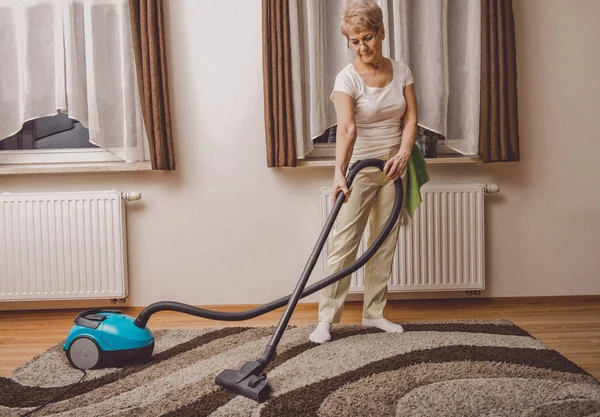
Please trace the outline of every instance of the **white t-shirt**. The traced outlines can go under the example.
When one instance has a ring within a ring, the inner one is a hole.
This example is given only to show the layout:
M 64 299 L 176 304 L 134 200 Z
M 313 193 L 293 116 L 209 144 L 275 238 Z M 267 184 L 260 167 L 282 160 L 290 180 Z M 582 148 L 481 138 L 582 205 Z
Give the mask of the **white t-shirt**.
M 381 157 L 388 154 L 398 147 L 402 138 L 403 127 L 401 119 L 406 109 L 406 103 L 403 92 L 404 87 L 414 83 L 413 75 L 407 65 L 398 61 L 390 60 L 393 68 L 393 79 L 387 86 L 381 88 L 368 86 L 351 63 L 341 70 L 336 77 L 333 91 L 330 97 L 332 100 L 334 91 L 340 91 L 349 95 L 354 99 L 357 136 L 352 155 L 352 160 Z

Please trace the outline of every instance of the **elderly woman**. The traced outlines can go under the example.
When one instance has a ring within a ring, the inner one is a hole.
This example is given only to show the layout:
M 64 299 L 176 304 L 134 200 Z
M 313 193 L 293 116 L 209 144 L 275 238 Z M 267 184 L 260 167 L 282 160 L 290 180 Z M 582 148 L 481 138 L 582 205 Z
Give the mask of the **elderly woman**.
M 354 61 L 341 70 L 335 79 L 334 90 L 330 97 L 334 104 L 337 118 L 336 160 L 333 187 L 333 199 L 341 189 L 347 198 L 333 228 L 328 263 L 328 276 L 354 262 L 364 229 L 369 220 L 372 239 L 381 231 L 392 209 L 395 192 L 393 182 L 401 177 L 405 191 L 407 166 L 417 134 L 417 107 L 411 70 L 403 63 L 382 56 L 382 42 L 385 38 L 382 11 L 374 0 L 350 0 L 345 6 L 341 21 L 341 31 L 355 55 Z M 366 265 L 362 324 L 389 332 L 403 333 L 403 327 L 382 318 L 387 296 L 387 282 L 390 275 L 400 222 L 397 222 L 394 229 L 380 249 Z M 330 340 L 331 324 L 339 322 L 351 279 L 349 276 L 322 290 L 319 304 L 318 325 L 310 337 L 311 342 L 322 343 Z M 356 177 L 351 188 L 346 187 L 345 175 L 349 164 L 357 159 L 378 158 L 387 160 L 383 173 L 376 168 L 363 169 Z

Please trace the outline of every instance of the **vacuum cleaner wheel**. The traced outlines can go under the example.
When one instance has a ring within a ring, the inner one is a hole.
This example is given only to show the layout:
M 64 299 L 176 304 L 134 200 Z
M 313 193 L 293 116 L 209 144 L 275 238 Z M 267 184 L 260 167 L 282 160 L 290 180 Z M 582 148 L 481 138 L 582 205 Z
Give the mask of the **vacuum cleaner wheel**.
M 72 342 L 68 350 L 68 358 L 71 364 L 75 367 L 82 370 L 92 369 L 100 363 L 101 359 L 101 352 L 96 342 L 87 337 L 79 337 Z

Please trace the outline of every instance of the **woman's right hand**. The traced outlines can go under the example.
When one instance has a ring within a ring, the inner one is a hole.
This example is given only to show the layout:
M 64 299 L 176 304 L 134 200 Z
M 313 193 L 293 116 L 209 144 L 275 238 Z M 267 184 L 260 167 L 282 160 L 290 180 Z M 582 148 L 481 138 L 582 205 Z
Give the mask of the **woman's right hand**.
M 334 204 L 339 191 L 342 191 L 346 197 L 344 202 L 345 204 L 348 200 L 352 191 L 352 187 L 348 189 L 346 180 L 345 176 L 339 173 L 335 173 L 333 185 L 332 190 L 332 204 Z

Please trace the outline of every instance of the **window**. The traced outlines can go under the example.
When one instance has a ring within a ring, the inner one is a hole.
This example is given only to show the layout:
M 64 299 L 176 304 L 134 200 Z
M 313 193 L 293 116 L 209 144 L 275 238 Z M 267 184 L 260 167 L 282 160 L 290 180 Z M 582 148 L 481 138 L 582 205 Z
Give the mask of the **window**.
M 480 46 L 481 28 L 481 2 L 474 1 L 452 3 L 451 7 L 441 3 L 432 5 L 427 2 L 409 2 L 401 7 L 394 2 L 378 2 L 382 10 L 386 36 L 382 41 L 382 55 L 408 65 L 415 79 L 419 118 L 423 131 L 418 137 L 418 146 L 431 146 L 436 143 L 437 155 L 459 155 L 478 159 L 481 50 Z M 296 147 L 299 158 L 332 158 L 335 154 L 335 146 L 330 139 L 329 127 L 335 123 L 335 112 L 329 98 L 337 74 L 356 57 L 348 47 L 347 40 L 340 32 L 340 15 L 345 2 L 341 0 L 330 0 L 326 2 L 302 3 L 290 16 L 291 67 L 292 83 L 302 94 L 294 94 L 294 103 L 296 122 Z M 444 137 L 434 132 L 442 132 Z
M 148 145 L 143 124 L 134 57 L 129 0 L 96 0 L 52 1 L 37 0 L 25 2 L 6 2 L 0 14 L 1 33 L 0 54 L 3 58 L 0 67 L 0 173 L 14 173 L 20 169 L 35 170 L 35 166 L 44 165 L 43 170 L 48 171 L 48 164 L 77 164 L 77 171 L 82 171 L 82 165 L 96 165 L 95 172 L 107 163 L 122 165 L 143 165 L 148 166 Z M 119 169 L 141 169 L 140 166 Z
M 78 122 L 61 113 L 56 115 L 27 121 L 19 132 L 5 139 L 0 142 L 0 150 L 21 150 L 44 149 L 98 148 L 89 142 L 89 131 Z

